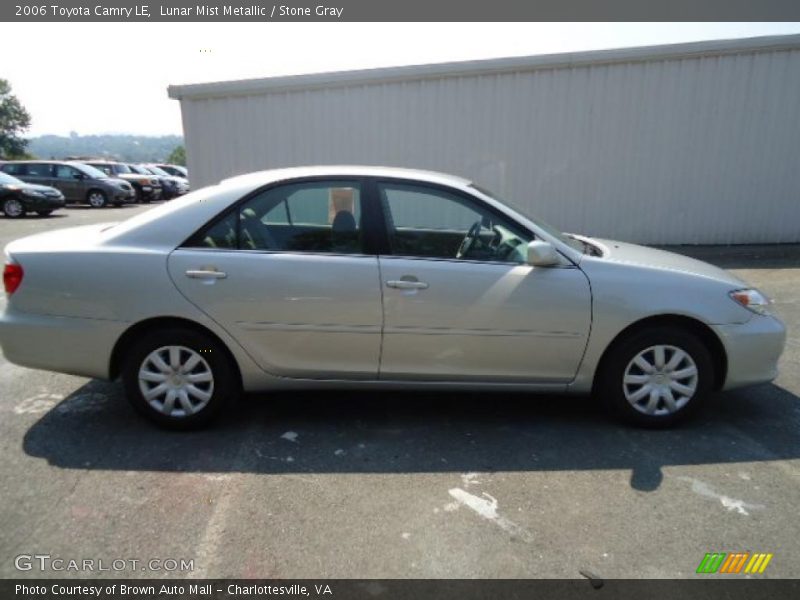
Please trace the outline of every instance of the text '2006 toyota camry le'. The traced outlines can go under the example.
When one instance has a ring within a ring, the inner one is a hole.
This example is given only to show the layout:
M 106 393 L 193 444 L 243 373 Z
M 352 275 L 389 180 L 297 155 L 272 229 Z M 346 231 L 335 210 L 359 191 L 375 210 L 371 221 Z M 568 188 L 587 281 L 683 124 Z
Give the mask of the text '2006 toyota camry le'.
M 640 425 L 668 425 L 692 412 L 709 392 L 773 380 L 785 340 L 785 329 L 761 293 L 725 271 L 699 261 L 645 247 L 566 234 L 517 212 L 463 178 L 429 172 L 375 167 L 312 167 L 267 171 L 231 178 L 120 223 L 60 230 L 16 240 L 7 246 L 4 279 L 8 302 L 0 320 L 0 343 L 7 359 L 19 365 L 97 378 L 121 378 L 133 407 L 162 425 L 188 427 L 207 423 L 241 392 L 285 388 L 442 388 L 592 393 L 618 415 Z

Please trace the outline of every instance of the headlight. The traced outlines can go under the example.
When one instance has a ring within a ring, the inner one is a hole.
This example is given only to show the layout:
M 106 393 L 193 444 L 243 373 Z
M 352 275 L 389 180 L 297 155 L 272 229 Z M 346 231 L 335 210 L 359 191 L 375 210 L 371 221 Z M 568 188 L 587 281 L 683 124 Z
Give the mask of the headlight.
M 733 291 L 729 293 L 731 299 L 752 312 L 763 315 L 769 314 L 769 307 L 771 300 L 755 289 L 743 289 Z
M 23 192 L 24 195 L 34 197 L 43 197 L 46 195 L 40 191 L 24 189 Z

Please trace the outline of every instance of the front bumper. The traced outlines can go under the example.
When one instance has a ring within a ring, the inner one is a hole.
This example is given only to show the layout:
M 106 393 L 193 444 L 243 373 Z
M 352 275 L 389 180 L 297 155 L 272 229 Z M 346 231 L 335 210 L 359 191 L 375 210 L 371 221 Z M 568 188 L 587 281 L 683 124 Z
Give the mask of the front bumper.
M 772 381 L 778 375 L 778 362 L 784 349 L 786 338 L 786 329 L 781 320 L 774 316 L 756 315 L 747 322 L 743 324 L 713 326 L 725 348 L 727 356 L 727 375 L 722 389 L 726 390 L 744 386 Z
M 160 199 L 162 194 L 162 188 L 153 186 L 143 186 L 141 189 L 141 199 L 145 201 L 154 201 Z
M 56 210 L 65 206 L 65 200 L 64 196 L 58 197 L 53 196 L 39 197 L 23 196 L 21 199 L 23 204 L 27 210 L 35 211 L 44 210 Z
M 123 203 L 131 203 L 135 202 L 136 196 L 134 189 L 128 190 L 122 190 L 116 189 L 113 194 L 113 198 L 112 202 L 116 204 Z

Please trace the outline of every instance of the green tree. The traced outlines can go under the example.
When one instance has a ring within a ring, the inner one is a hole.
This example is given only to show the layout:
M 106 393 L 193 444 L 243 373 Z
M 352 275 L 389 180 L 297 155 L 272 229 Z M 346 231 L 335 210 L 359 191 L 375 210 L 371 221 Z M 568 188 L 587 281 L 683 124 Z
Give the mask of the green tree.
M 185 166 L 186 164 L 186 160 L 185 147 L 182 145 L 178 145 L 180 146 L 175 147 L 166 160 L 167 163 L 176 165 Z
M 18 158 L 26 156 L 27 140 L 21 136 L 30 126 L 31 116 L 11 91 L 11 87 L 7 80 L 0 78 L 0 155 L 4 155 L 10 158 Z

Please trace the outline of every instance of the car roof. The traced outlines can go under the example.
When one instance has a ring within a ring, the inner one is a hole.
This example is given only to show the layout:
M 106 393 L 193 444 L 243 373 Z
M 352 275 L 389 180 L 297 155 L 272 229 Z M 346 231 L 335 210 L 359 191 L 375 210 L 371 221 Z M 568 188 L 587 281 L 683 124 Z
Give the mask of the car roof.
M 3 161 L 7 164 L 68 164 L 74 162 L 81 162 L 83 161 L 61 160 L 43 160 L 34 159 L 30 160 L 23 160 Z
M 345 176 L 360 177 L 373 177 L 414 180 L 433 183 L 439 183 L 452 186 L 463 186 L 471 184 L 470 180 L 453 175 L 432 171 L 417 169 L 377 166 L 341 165 L 327 165 L 323 166 L 306 166 L 265 170 L 236 176 L 224 179 L 220 183 L 223 187 L 229 184 L 236 185 L 252 185 L 257 186 L 281 180 L 305 177 Z
M 231 177 L 219 183 L 195 191 L 182 197 L 135 216 L 107 232 L 106 239 L 109 243 L 120 243 L 124 245 L 143 245 L 149 247 L 173 248 L 198 228 L 246 194 L 268 184 L 309 177 L 378 177 L 435 183 L 463 189 L 469 180 L 450 175 L 421 170 L 384 167 L 350 166 L 315 166 L 268 170 Z

